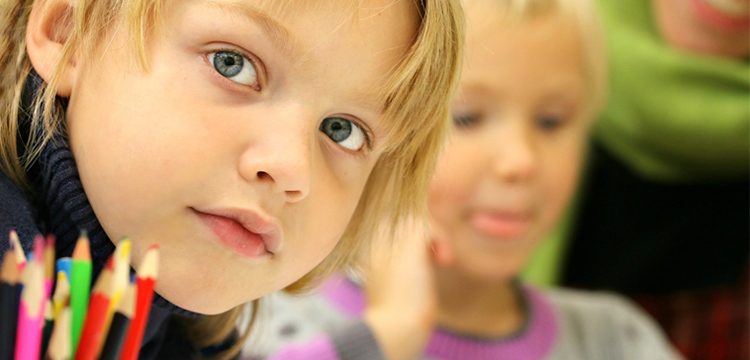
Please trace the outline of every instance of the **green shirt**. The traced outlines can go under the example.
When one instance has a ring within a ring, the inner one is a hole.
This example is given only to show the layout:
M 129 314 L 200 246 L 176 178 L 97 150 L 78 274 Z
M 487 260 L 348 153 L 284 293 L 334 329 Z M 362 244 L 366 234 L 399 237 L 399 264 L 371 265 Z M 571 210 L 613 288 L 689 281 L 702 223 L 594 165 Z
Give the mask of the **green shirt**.
M 660 37 L 653 22 L 650 1 L 644 0 L 613 1 L 600 0 L 599 7 L 605 29 L 609 67 L 609 95 L 607 104 L 596 126 L 594 136 L 616 156 L 646 179 L 668 182 L 719 181 L 723 179 L 747 177 L 750 160 L 750 61 L 695 55 L 668 46 Z

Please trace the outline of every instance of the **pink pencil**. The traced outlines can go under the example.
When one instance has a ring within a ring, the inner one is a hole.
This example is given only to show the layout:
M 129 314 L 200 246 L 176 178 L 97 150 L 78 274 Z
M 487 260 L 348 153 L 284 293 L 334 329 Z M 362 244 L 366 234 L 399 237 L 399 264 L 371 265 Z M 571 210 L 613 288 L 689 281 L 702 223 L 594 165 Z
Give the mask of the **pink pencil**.
M 23 283 L 23 287 L 19 309 L 16 342 L 15 360 L 39 359 L 39 355 L 43 323 L 43 306 L 44 302 L 43 265 L 35 261 L 31 261 L 24 269 Z

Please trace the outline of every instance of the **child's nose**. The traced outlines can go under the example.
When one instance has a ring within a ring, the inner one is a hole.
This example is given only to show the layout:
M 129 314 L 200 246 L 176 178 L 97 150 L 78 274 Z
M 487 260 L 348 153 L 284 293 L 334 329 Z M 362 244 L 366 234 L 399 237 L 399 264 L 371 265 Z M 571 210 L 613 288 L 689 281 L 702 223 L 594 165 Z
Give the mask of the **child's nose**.
M 537 159 L 533 136 L 523 125 L 511 126 L 508 132 L 500 139 L 496 139 L 494 143 L 497 148 L 494 159 L 493 169 L 497 176 L 506 182 L 513 183 L 519 183 L 528 181 L 534 176 L 537 166 Z
M 272 192 L 282 194 L 287 202 L 297 202 L 305 198 L 310 190 L 311 163 L 312 159 L 311 148 L 311 142 L 314 137 L 310 135 L 310 130 L 305 128 L 310 124 L 309 120 L 301 121 L 301 118 L 291 118 L 281 119 L 277 118 L 270 130 L 255 138 L 253 142 L 245 148 L 239 160 L 238 170 L 242 178 L 248 183 L 270 187 Z

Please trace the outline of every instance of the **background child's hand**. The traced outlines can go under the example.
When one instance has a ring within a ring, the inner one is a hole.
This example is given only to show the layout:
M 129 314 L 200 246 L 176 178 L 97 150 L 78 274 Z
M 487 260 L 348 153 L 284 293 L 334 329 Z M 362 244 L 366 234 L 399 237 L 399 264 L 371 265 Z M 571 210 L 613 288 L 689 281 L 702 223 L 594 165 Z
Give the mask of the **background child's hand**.
M 397 229 L 381 232 L 380 241 L 374 243 L 370 258 L 370 265 L 365 275 L 365 287 L 367 298 L 367 308 L 364 318 L 373 331 L 387 357 L 392 360 L 401 359 L 413 359 L 421 353 L 434 326 L 437 305 L 434 278 L 430 257 L 429 233 L 425 221 L 410 218 L 403 221 Z

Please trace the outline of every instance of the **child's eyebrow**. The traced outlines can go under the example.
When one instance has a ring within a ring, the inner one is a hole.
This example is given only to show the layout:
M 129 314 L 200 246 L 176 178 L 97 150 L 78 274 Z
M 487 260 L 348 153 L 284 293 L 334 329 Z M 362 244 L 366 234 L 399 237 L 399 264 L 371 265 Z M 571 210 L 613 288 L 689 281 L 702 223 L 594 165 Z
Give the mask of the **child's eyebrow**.
M 208 3 L 220 9 L 228 12 L 232 14 L 240 14 L 248 21 L 259 26 L 264 33 L 279 50 L 286 56 L 291 58 L 295 58 L 297 54 L 296 49 L 295 42 L 292 35 L 287 28 L 271 16 L 254 6 L 241 2 L 234 2 L 230 3 L 213 0 Z

